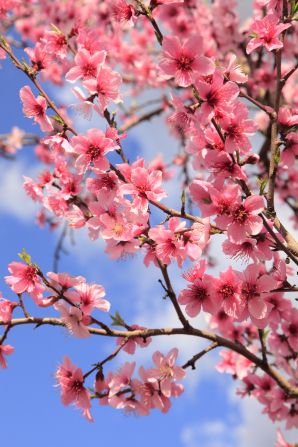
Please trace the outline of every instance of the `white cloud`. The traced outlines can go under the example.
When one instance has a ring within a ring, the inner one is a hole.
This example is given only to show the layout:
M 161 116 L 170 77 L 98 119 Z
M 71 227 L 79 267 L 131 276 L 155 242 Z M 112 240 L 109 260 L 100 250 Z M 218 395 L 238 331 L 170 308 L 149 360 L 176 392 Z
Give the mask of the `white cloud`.
M 255 447 L 274 446 L 276 441 L 276 429 L 282 425 L 280 424 L 273 424 L 266 415 L 262 414 L 262 406 L 253 398 L 244 398 L 241 402 L 241 410 L 243 419 L 243 423 L 239 426 L 234 431 L 239 447 Z M 298 430 L 283 431 L 288 442 L 297 442 L 298 436 Z
M 189 425 L 184 428 L 181 434 L 181 438 L 182 444 L 186 447 L 231 447 L 235 445 L 233 441 L 233 437 L 228 427 L 222 421 L 216 420 L 215 421 L 211 421 L 204 424 Z M 250 447 L 256 447 L 253 443 Z
M 276 440 L 276 432 L 277 428 L 281 428 L 287 441 L 293 443 L 297 442 L 298 436 L 298 430 L 285 430 L 284 424 L 273 424 L 266 414 L 262 414 L 262 407 L 256 399 L 247 397 L 239 401 L 235 394 L 235 385 L 232 385 L 229 390 L 230 396 L 229 400 L 238 404 L 236 408 L 237 419 L 235 421 L 235 408 L 230 410 L 230 413 L 225 413 L 225 421 L 221 421 L 217 420 L 208 422 L 204 424 L 200 423 L 185 426 L 181 433 L 181 438 L 182 442 L 185 447 L 274 447 Z M 241 422 L 237 423 L 240 418 Z
M 34 177 L 36 170 L 31 169 L 20 162 L 14 163 L 13 161 L 11 164 L 7 164 L 4 169 L 2 169 L 0 180 L 0 193 L 1 213 L 4 213 L 14 217 L 24 222 L 32 222 L 34 218 L 36 210 L 39 208 L 37 206 L 26 194 L 23 187 L 23 174 Z

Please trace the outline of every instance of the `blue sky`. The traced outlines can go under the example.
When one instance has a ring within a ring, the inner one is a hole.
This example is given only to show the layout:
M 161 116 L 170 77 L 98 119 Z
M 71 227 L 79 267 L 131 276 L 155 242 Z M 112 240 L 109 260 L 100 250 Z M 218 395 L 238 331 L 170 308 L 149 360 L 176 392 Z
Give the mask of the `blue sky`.
M 113 341 L 95 337 L 87 340 L 74 339 L 62 328 L 43 327 L 36 329 L 29 327 L 19 327 L 10 332 L 8 340 L 15 348 L 15 353 L 8 358 L 9 369 L 0 371 L 0 397 L 1 441 L 11 447 L 22 445 L 50 447 L 54 444 L 76 447 L 97 443 L 130 447 L 139 443 L 144 447 L 166 443 L 174 447 L 258 447 L 271 446 L 275 437 L 272 425 L 265 417 L 260 416 L 260 408 L 251 400 L 240 402 L 232 397 L 233 382 L 230 378 L 214 373 L 213 367 L 217 354 L 202 360 L 195 372 L 189 371 L 184 396 L 174 401 L 171 411 L 165 416 L 155 411 L 148 417 L 125 416 L 122 412 L 105 407 L 101 407 L 94 401 L 92 412 L 96 423 L 91 424 L 81 417 L 80 411 L 62 406 L 60 402 L 59 388 L 55 388 L 54 372 L 65 354 L 86 371 L 91 364 L 105 357 L 114 347 Z M 70 254 L 61 258 L 60 271 L 68 271 L 71 275 L 85 275 L 89 283 L 93 281 L 103 285 L 112 304 L 112 312 L 119 310 L 128 322 L 154 326 L 176 324 L 176 318 L 167 302 L 162 299 L 162 291 L 157 282 L 159 275 L 154 269 L 147 269 L 143 266 L 141 256 L 112 263 L 104 253 L 101 243 L 90 241 L 82 231 L 75 238 L 77 244 L 73 247 L 67 242 Z M 7 274 L 7 264 L 16 259 L 18 254 L 24 247 L 45 272 L 52 270 L 53 254 L 59 234 L 39 229 L 34 223 L 35 218 L 31 201 L 21 192 L 22 175 L 37 172 L 38 168 L 32 148 L 27 147 L 18 153 L 15 162 L 1 159 L 0 200 L 1 278 Z M 23 117 L 18 92 L 23 85 L 28 84 L 27 79 L 5 60 L 0 75 L 0 90 L 1 106 L 0 133 L 7 133 L 14 124 L 29 132 L 38 132 L 38 128 Z M 145 155 L 157 153 L 166 147 L 168 154 L 175 150 L 175 144 L 165 133 L 162 122 L 158 119 L 150 124 L 155 130 L 152 140 L 152 128 L 146 124 L 140 129 L 133 131 L 127 140 L 126 145 L 131 155 L 141 146 Z M 183 360 L 199 351 L 202 344 L 196 340 L 178 340 Z M 154 350 L 159 349 L 166 353 L 177 341 L 154 339 Z M 119 367 L 121 361 L 132 361 L 133 357 L 123 354 L 111 364 L 112 368 Z M 176 291 L 183 283 L 176 269 L 172 269 Z M 7 298 L 14 297 L 2 281 L 0 289 Z M 148 357 L 150 351 L 139 353 L 136 359 L 140 362 Z M 45 314 L 49 311 L 38 310 L 34 313 Z

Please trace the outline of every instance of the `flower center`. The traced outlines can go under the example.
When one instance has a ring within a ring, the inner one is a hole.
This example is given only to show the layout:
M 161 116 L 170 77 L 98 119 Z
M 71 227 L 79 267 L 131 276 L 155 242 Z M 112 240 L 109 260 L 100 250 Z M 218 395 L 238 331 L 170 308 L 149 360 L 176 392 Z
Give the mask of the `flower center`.
M 76 393 L 77 393 L 77 394 L 81 392 L 83 388 L 83 386 L 82 382 L 78 380 L 74 380 L 71 385 L 71 389 Z
M 223 297 L 225 299 L 231 298 L 234 294 L 234 288 L 233 286 L 229 284 L 224 284 L 226 285 L 223 285 L 219 291 L 219 292 Z
M 298 330 L 297 325 L 296 325 L 292 323 L 291 325 L 290 323 L 288 330 L 289 328 L 289 333 L 294 336 L 298 335 Z
M 87 65 L 83 67 L 84 76 L 87 77 L 95 77 L 96 75 L 96 68 L 95 66 L 91 64 L 87 64 Z
M 203 301 L 206 300 L 207 296 L 207 293 L 205 288 L 197 288 L 196 291 L 196 297 L 199 301 Z
M 179 70 L 184 71 L 191 71 L 192 67 L 191 66 L 193 62 L 194 59 L 193 58 L 186 55 L 181 55 L 179 59 L 176 60 L 177 66 Z
M 240 205 L 233 210 L 233 221 L 237 223 L 242 224 L 247 220 L 248 214 L 246 210 L 243 205 Z
M 40 117 L 44 116 L 44 111 L 43 107 L 39 104 L 35 104 L 34 107 L 34 112 L 36 116 Z
M 91 144 L 88 149 L 86 153 L 90 156 L 91 161 L 92 161 L 98 158 L 101 154 L 101 148 L 97 146 Z
M 33 282 L 36 278 L 36 272 L 37 274 L 36 268 L 32 266 L 28 266 L 27 270 L 25 274 L 27 280 Z
M 209 106 L 212 107 L 216 107 L 219 101 L 216 92 L 212 92 L 211 90 L 206 96 L 206 100 Z

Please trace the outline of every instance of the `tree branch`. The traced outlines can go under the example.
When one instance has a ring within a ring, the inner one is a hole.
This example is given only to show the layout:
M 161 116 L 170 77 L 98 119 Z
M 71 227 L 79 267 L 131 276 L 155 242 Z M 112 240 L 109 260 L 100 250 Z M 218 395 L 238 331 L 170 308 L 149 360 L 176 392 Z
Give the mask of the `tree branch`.
M 193 336 L 209 340 L 213 342 L 217 342 L 218 346 L 226 347 L 248 359 L 259 368 L 269 375 L 284 391 L 289 397 L 298 398 L 298 387 L 297 387 L 290 383 L 277 371 L 270 365 L 264 363 L 263 360 L 258 357 L 247 349 L 241 344 L 222 337 L 211 332 L 192 327 L 186 328 L 160 328 L 125 331 L 111 329 L 109 334 L 106 330 L 88 327 L 90 334 L 101 336 L 121 337 L 129 339 L 132 338 L 141 337 L 145 339 L 149 337 L 178 335 Z M 65 324 L 58 318 L 49 318 L 32 317 L 28 318 L 20 318 L 11 320 L 10 324 L 10 328 L 21 325 L 32 324 L 38 327 L 44 325 L 60 326 L 65 327 Z M 0 321 L 0 326 L 5 324 Z

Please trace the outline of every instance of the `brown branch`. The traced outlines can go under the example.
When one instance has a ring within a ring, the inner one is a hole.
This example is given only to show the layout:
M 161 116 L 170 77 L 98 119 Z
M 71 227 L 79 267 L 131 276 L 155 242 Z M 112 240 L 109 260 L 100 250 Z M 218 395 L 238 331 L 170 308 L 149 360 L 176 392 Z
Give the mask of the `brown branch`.
M 298 61 L 295 66 L 285 74 L 283 78 L 281 80 L 282 87 L 284 86 L 287 81 L 295 72 L 298 68 Z
M 105 359 L 98 363 L 90 370 L 86 373 L 83 375 L 84 380 L 95 371 L 97 370 L 101 370 L 103 365 L 109 361 L 110 361 L 115 358 L 128 341 L 129 340 L 125 338 L 117 348 L 108 356 Z
M 261 347 L 262 357 L 264 364 L 268 364 L 267 356 L 267 352 L 266 348 L 265 339 L 264 331 L 262 329 L 258 329 L 258 331 Z
M 17 294 L 19 299 L 19 304 L 23 312 L 25 317 L 28 318 L 30 318 L 30 315 L 27 310 L 22 299 L 22 294 L 20 293 L 21 294 Z
M 191 326 L 189 322 L 185 317 L 178 302 L 176 295 L 173 288 L 168 274 L 167 267 L 168 266 L 164 265 L 158 258 L 158 263 L 165 282 L 167 294 L 171 301 L 174 307 L 178 317 L 184 328 L 189 329 L 187 328 L 191 328 Z
M 143 2 L 142 0 L 135 0 L 141 9 L 141 14 L 145 15 L 148 19 L 152 25 L 155 32 L 155 34 L 159 44 L 162 45 L 163 37 L 159 27 L 152 14 L 152 12 L 151 8 L 146 6 Z
M 269 107 L 264 105 L 260 102 L 256 100 L 251 96 L 242 91 L 240 91 L 239 96 L 244 98 L 255 105 L 257 107 L 265 112 L 271 117 L 272 117 L 272 114 L 273 110 Z
M 120 127 L 119 130 L 122 133 L 136 126 L 145 121 L 147 121 L 154 117 L 160 115 L 162 112 L 163 114 L 164 109 L 163 107 L 159 107 L 139 117 L 134 121 Z
M 0 346 L 1 346 L 7 337 L 8 333 L 9 332 L 11 328 L 11 324 L 9 322 L 5 328 L 4 333 L 2 337 L 0 337 Z M 1 325 L 1 321 L 0 323 Z
M 263 223 L 266 229 L 272 237 L 276 243 L 287 255 L 294 263 L 298 265 L 298 260 L 293 253 L 293 250 L 289 247 L 291 247 L 291 245 L 286 246 L 277 236 L 269 224 L 266 219 L 262 214 L 261 217 L 263 221 Z
M 199 359 L 212 350 L 218 347 L 218 344 L 219 343 L 215 342 L 209 345 L 204 349 L 197 354 L 193 356 L 190 360 L 185 363 L 182 367 L 184 369 L 191 367 L 192 370 L 195 370 L 196 368 L 195 364 Z
M 283 225 L 277 216 L 273 217 L 273 222 L 274 226 L 277 230 L 283 237 L 287 243 L 287 246 L 291 253 L 293 253 L 295 257 L 297 256 L 298 258 L 298 243 L 296 240 Z
M 270 365 L 264 364 L 263 360 L 258 357 L 247 349 L 241 344 L 225 338 L 211 332 L 192 327 L 186 328 L 165 328 L 143 329 L 127 331 L 124 331 L 113 329 L 109 333 L 103 329 L 88 327 L 90 334 L 101 336 L 121 337 L 129 339 L 132 338 L 141 337 L 145 339 L 149 337 L 178 335 L 193 336 L 209 340 L 213 342 L 217 342 L 219 346 L 225 347 L 241 355 L 249 360 L 275 380 L 275 381 L 285 392 L 289 397 L 298 398 L 298 387 L 297 387 L 290 383 L 277 371 Z M 65 324 L 58 318 L 45 318 L 31 317 L 29 318 L 20 318 L 11 320 L 10 324 L 10 328 L 20 325 L 32 324 L 37 326 L 48 325 L 65 327 Z M 0 321 L 0 326 L 5 324 Z
M 46 100 L 48 105 L 56 114 L 59 118 L 63 124 L 64 130 L 68 130 L 77 136 L 77 133 L 73 127 L 68 123 L 66 121 L 62 116 L 53 101 L 49 97 L 45 91 L 36 78 L 36 73 L 27 68 L 24 64 L 21 63 L 12 50 L 6 41 L 3 36 L 0 35 L 0 46 L 8 55 L 16 67 L 22 71 L 32 82 L 41 94 Z

